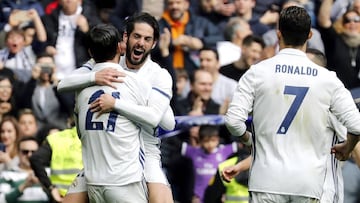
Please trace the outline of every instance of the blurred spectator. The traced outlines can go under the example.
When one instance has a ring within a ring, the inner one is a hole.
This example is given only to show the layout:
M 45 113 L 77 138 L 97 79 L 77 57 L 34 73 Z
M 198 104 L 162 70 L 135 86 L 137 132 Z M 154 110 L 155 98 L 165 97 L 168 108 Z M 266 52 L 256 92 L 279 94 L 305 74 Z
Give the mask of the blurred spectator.
M 249 23 L 245 20 L 239 17 L 231 17 L 225 28 L 224 33 L 225 41 L 221 41 L 217 42 L 217 50 L 219 54 L 220 61 L 220 65 L 222 66 L 230 64 L 238 60 L 241 56 L 241 49 L 243 42 L 244 38 L 249 35 L 252 34 Z
M 205 190 L 212 176 L 214 176 L 216 172 L 219 163 L 227 159 L 233 153 L 237 152 L 238 148 L 236 143 L 229 144 L 225 145 L 219 145 L 220 141 L 219 130 L 217 126 L 206 125 L 202 125 L 199 130 L 199 135 L 200 147 L 194 147 L 185 143 L 182 144 L 181 155 L 188 157 L 192 160 L 195 177 L 195 181 L 193 193 L 192 202 L 203 203 Z
M 262 38 L 252 35 L 248 35 L 243 41 L 242 50 L 240 59 L 233 63 L 225 66 L 220 67 L 220 73 L 227 77 L 231 78 L 237 82 L 241 77 L 250 67 L 252 65 L 258 62 L 261 58 L 263 50 L 265 46 L 264 42 L 263 42 Z
M 307 48 L 306 50 L 306 54 L 308 58 L 318 65 L 322 66 L 323 67 L 327 67 L 327 62 L 326 57 L 324 53 L 316 49 L 311 48 Z
M 218 104 L 211 98 L 213 81 L 212 75 L 207 71 L 199 69 L 195 71 L 190 76 L 190 83 L 191 89 L 186 98 L 181 100 L 178 100 L 175 107 L 175 115 L 192 115 L 197 116 L 207 114 L 219 114 L 220 105 Z
M 42 6 L 38 1 L 32 0 L 16 0 L 18 1 L 10 0 L 3 0 L 1 1 L 0 2 L 0 11 L 1 9 L 0 16 L 0 31 L 4 30 L 9 31 L 11 28 L 13 26 L 9 24 L 9 19 L 10 15 L 13 15 L 13 12 L 17 12 L 19 10 L 26 10 L 35 9 L 37 13 L 41 16 L 44 15 L 44 10 Z M 22 19 L 26 18 L 25 13 L 21 13 L 21 14 L 17 16 L 17 19 Z
M 58 8 L 48 15 L 44 15 L 42 18 L 47 34 L 47 43 L 46 52 L 54 56 L 55 62 L 57 69 L 55 73 L 60 80 L 63 77 L 68 74 L 77 67 L 79 67 L 90 58 L 85 43 L 85 36 L 91 26 L 101 22 L 96 13 L 96 9 L 89 4 L 82 4 L 82 0 L 60 0 Z
M 24 31 L 17 28 L 15 28 L 7 32 L 5 39 L 6 41 L 6 47 L 0 50 L 0 63 L 2 63 L 2 66 L 10 69 L 14 72 L 16 79 L 23 82 L 27 82 L 31 76 L 31 69 L 35 62 L 35 54 L 32 52 L 28 52 L 25 47 L 25 40 Z
M 49 202 L 47 194 L 44 191 L 39 183 L 39 181 L 33 172 L 30 166 L 29 158 L 34 152 L 38 150 L 38 144 L 35 137 L 24 137 L 19 140 L 17 147 L 19 158 L 19 169 L 16 171 L 4 171 L 0 173 L 0 191 L 0 202 L 17 203 L 27 202 L 40 203 L 47 203 Z
M 266 11 L 263 15 L 257 15 L 257 14 L 253 12 L 253 10 L 256 4 L 256 0 L 234 0 L 235 10 L 235 15 L 240 17 L 246 20 L 250 25 L 251 29 L 253 33 L 260 36 L 266 32 L 274 27 L 279 17 L 279 10 L 272 10 L 270 9 Z
M 199 67 L 198 51 L 204 46 L 215 47 L 217 42 L 223 39 L 222 35 L 215 25 L 205 18 L 193 14 L 189 12 L 189 4 L 188 0 L 167 0 L 166 9 L 159 22 L 161 32 L 166 28 L 170 29 L 171 37 L 171 42 L 169 50 L 170 52 L 171 61 L 173 61 L 173 67 L 177 69 L 185 69 L 190 74 Z M 159 53 L 153 57 L 161 57 Z
M 0 75 L 0 121 L 3 120 L 1 119 L 7 115 L 9 115 L 16 116 L 17 112 L 17 107 L 15 101 L 16 100 L 17 100 L 13 95 L 13 85 L 8 77 Z
M 257 0 L 256 3 L 255 7 L 253 9 L 254 14 L 258 16 L 260 16 L 264 14 L 268 11 L 271 10 L 275 11 L 279 11 L 279 9 L 281 6 L 284 0 Z
M 63 197 L 66 193 L 67 189 L 70 185 L 77 174 L 83 167 L 81 149 L 81 142 L 78 137 L 76 127 L 71 128 L 48 135 L 45 142 L 40 146 L 39 150 L 34 153 L 30 158 L 31 167 L 42 185 L 56 202 L 61 202 Z M 45 167 L 50 167 L 50 176 L 47 175 Z
M 12 116 L 6 116 L 8 117 L 4 117 L 0 123 L 0 135 L 1 141 L 5 146 L 5 151 L 0 151 L 0 171 L 7 170 L 17 170 L 19 166 L 19 158 L 18 154 L 17 145 L 19 138 L 19 133 L 18 124 L 16 118 Z
M 47 40 L 45 27 L 44 26 L 40 18 L 35 9 L 30 9 L 27 13 L 27 14 L 30 19 L 30 21 L 28 21 L 19 25 L 20 26 L 18 27 L 24 31 L 25 43 L 25 48 L 28 53 L 35 52 L 33 53 L 38 54 L 44 51 L 45 47 L 46 40 Z
M 262 35 L 262 39 L 263 38 L 266 45 L 265 50 L 265 58 L 268 58 L 274 55 L 278 50 L 278 38 L 276 33 L 276 29 L 271 29 Z M 311 28 L 312 33 L 312 37 L 308 40 L 307 47 L 319 50 L 324 53 L 325 53 L 325 51 L 324 44 L 319 31 L 315 28 L 313 28 L 315 27 Z M 296 0 L 285 0 L 285 1 L 282 6 L 282 9 L 292 6 L 298 6 L 302 7 L 302 5 Z
M 213 82 L 211 98 L 218 104 L 221 106 L 221 110 L 220 114 L 225 114 L 228 105 L 232 99 L 233 94 L 237 85 L 235 81 L 223 75 L 219 71 L 220 67 L 219 58 L 218 52 L 214 49 L 208 48 L 204 48 L 200 50 L 200 68 L 209 72 L 210 72 L 213 78 Z
M 55 9 L 56 11 L 56 7 L 57 9 L 59 5 L 59 0 L 40 0 L 41 3 L 44 9 L 46 15 L 47 15 L 51 14 Z
M 298 0 L 298 3 L 300 3 L 301 7 L 305 8 L 306 12 L 307 11 L 311 18 L 311 25 L 312 27 L 316 27 L 317 26 L 317 22 L 316 7 L 316 1 L 318 0 Z
M 225 167 L 234 165 L 240 162 L 244 163 L 244 168 L 249 168 L 245 164 L 251 164 L 246 162 L 252 162 L 246 159 L 250 156 L 249 150 L 245 149 L 246 148 L 241 147 L 235 155 L 220 163 L 216 172 L 216 173 L 209 182 L 209 184 L 205 191 L 204 196 L 204 202 L 209 203 L 220 203 L 224 202 L 229 203 L 233 202 L 240 203 L 248 203 L 249 201 L 248 182 L 249 170 L 247 169 L 243 171 L 233 178 L 230 182 L 226 182 L 226 181 L 222 179 L 221 173 Z
M 334 1 L 333 5 L 331 9 L 331 15 L 330 13 L 331 19 L 332 23 L 340 18 L 341 18 L 344 13 L 349 10 L 355 10 L 359 12 L 360 14 L 360 0 L 344 0 L 340 1 Z
M 186 70 L 182 69 L 176 69 L 176 79 L 177 95 L 177 99 L 180 100 L 186 98 L 188 93 L 189 93 L 190 89 L 189 79 L 189 75 L 187 74 Z
M 152 15 L 158 20 L 159 20 L 164 10 L 165 6 L 165 0 L 151 0 L 147 1 L 139 0 L 115 0 L 116 4 L 110 17 L 110 21 L 121 33 L 124 29 L 125 23 L 125 21 L 127 18 L 135 13 L 146 12 Z M 95 2 L 99 2 L 99 4 L 105 3 L 100 0 L 95 0 Z
M 29 102 L 27 98 L 25 98 L 23 93 L 24 89 L 24 83 L 20 83 L 16 81 L 12 76 L 11 78 L 11 73 L 13 74 L 11 70 L 4 68 L 0 71 L 1 72 L 0 77 L 0 122 L 3 117 L 7 115 L 11 115 L 16 117 L 18 115 L 18 111 L 19 109 L 29 107 L 28 102 Z M 3 70 L 7 70 L 9 74 L 3 74 Z
M 19 134 L 21 138 L 24 137 L 36 137 L 37 135 L 38 130 L 38 126 L 35 115 L 34 114 L 32 110 L 28 108 L 24 108 L 26 109 L 21 109 L 19 112 L 18 118 L 19 128 Z
M 333 4 L 333 0 L 323 0 L 320 9 L 318 18 L 321 35 L 325 46 L 325 52 L 327 59 L 328 69 L 336 72 L 338 77 L 344 84 L 346 88 L 351 89 L 360 86 L 360 53 L 359 49 L 360 43 L 360 14 L 353 10 L 350 10 L 343 14 L 342 18 L 341 18 L 333 24 L 330 18 L 330 11 Z
M 113 12 L 116 5 L 116 0 L 109 0 L 105 1 L 101 0 L 95 0 L 94 2 L 97 12 L 98 15 L 100 19 L 103 23 L 107 24 L 111 23 L 111 16 L 117 14 Z
M 206 18 L 209 20 L 221 30 L 223 30 L 230 17 L 232 17 L 234 13 L 235 9 L 234 5 L 232 1 L 233 0 L 200 0 L 199 11 L 197 14 Z
M 31 105 L 39 126 L 39 129 L 41 129 L 48 126 L 48 125 L 56 128 L 63 129 L 67 128 L 67 123 L 70 116 L 70 109 L 68 109 L 67 105 L 63 104 L 63 99 L 61 98 L 61 94 L 57 92 L 57 79 L 54 73 L 56 69 L 53 57 L 48 54 L 42 54 L 37 57 L 36 65 L 33 67 L 33 72 L 37 72 L 37 74 L 33 74 L 33 79 L 37 81 L 35 86 L 28 85 L 26 92 L 31 95 Z

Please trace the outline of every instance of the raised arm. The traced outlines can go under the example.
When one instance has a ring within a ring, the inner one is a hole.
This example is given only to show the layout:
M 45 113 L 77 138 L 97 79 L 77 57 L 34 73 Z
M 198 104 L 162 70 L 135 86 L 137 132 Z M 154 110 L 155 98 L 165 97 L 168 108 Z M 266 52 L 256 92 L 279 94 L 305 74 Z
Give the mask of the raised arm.
M 333 4 L 333 0 L 323 0 L 320 7 L 318 17 L 318 22 L 320 27 L 324 28 L 328 28 L 332 25 L 331 18 L 331 9 Z

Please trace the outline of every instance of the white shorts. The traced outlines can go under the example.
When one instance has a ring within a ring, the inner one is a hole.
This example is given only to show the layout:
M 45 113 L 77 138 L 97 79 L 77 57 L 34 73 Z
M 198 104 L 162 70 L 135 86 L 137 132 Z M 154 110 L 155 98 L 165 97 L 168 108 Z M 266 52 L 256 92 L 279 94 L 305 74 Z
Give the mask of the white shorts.
M 165 175 L 162 169 L 161 162 L 159 156 L 153 156 L 149 154 L 147 156 L 146 154 L 145 169 L 145 179 L 147 183 L 161 183 L 165 185 L 170 186 L 166 176 Z M 81 170 L 76 177 L 70 186 L 67 192 L 68 194 L 86 192 L 88 191 L 88 187 L 85 178 L 84 174 L 84 170 Z
M 301 196 L 287 195 L 274 194 L 270 193 L 258 192 L 250 192 L 250 203 L 262 203 L 266 202 L 271 203 L 285 203 L 289 202 L 298 203 L 320 203 L 320 200 L 315 198 Z
M 92 203 L 107 203 L 111 202 L 132 203 L 148 203 L 148 199 L 147 188 L 145 181 L 144 180 L 142 181 L 133 183 L 121 186 L 98 186 L 90 185 L 88 186 L 88 190 L 89 202 Z
M 77 193 L 86 192 L 88 191 L 88 189 L 84 174 L 84 169 L 82 169 L 75 178 L 70 186 L 67 191 L 67 194 Z
M 145 167 L 145 179 L 147 183 L 161 183 L 166 185 L 169 186 L 169 183 L 162 169 L 160 158 L 157 157 L 159 156 L 152 156 L 148 154 L 146 154 Z

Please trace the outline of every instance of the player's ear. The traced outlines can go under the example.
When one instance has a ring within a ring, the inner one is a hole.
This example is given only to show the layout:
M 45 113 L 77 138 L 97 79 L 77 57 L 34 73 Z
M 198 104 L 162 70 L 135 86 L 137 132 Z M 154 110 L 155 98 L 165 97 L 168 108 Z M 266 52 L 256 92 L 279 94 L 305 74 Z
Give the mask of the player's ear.
M 91 58 L 93 57 L 93 56 L 90 49 L 87 50 Z
M 126 42 L 127 42 L 128 38 L 127 32 L 124 32 L 123 35 L 123 41 Z
M 156 45 L 157 41 L 156 43 L 156 40 L 152 46 L 152 49 L 154 49 Z
M 308 36 L 308 38 L 309 40 L 312 36 L 313 34 L 311 29 Z
M 117 53 L 122 53 L 122 49 L 121 42 L 118 42 L 117 45 Z

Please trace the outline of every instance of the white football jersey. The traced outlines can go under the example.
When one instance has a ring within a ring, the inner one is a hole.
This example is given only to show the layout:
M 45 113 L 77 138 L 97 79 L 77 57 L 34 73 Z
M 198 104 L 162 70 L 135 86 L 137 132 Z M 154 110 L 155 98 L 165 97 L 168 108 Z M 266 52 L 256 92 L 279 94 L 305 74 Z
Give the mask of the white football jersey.
M 360 115 L 349 92 L 337 77 L 335 73 L 317 65 L 310 61 L 302 51 L 294 49 L 282 49 L 277 55 L 252 66 L 243 76 L 240 80 L 225 118 L 225 122 L 232 134 L 240 136 L 245 132 L 244 123 L 252 111 L 254 128 L 253 139 L 253 160 L 250 172 L 249 191 L 262 192 L 278 194 L 303 196 L 321 199 L 327 166 L 327 160 L 330 150 L 329 137 L 333 137 L 334 131 L 330 126 L 329 117 L 331 113 L 353 134 L 360 135 Z
M 155 91 L 161 93 L 155 96 L 159 97 L 163 97 L 162 100 L 167 100 L 170 102 L 172 95 L 172 79 L 170 75 L 166 69 L 161 68 L 158 64 L 154 62 L 149 58 L 148 58 L 143 66 L 138 70 L 137 69 L 137 74 L 147 79 L 147 80 Z M 146 125 L 142 125 L 143 130 L 143 136 L 145 147 L 147 157 L 148 156 L 155 156 L 160 159 L 160 151 L 159 149 L 160 139 L 156 137 L 156 129 L 151 128 Z M 125 58 L 126 57 L 122 56 L 119 62 L 121 66 L 128 70 L 127 67 Z M 152 104 L 148 104 L 149 107 Z
M 342 203 L 344 200 L 344 187 L 342 171 L 342 162 L 336 159 L 334 154 L 328 153 L 327 158 L 327 167 L 323 189 L 323 192 L 320 201 L 322 203 Z M 333 128 L 335 132 L 334 131 L 334 136 L 330 137 L 328 142 L 329 144 L 329 148 L 336 144 L 343 142 L 347 139 L 346 134 L 347 136 L 347 131 L 345 127 L 330 113 L 330 124 Z
M 108 113 L 102 114 L 98 117 L 98 113 L 91 112 L 89 108 L 90 103 L 92 102 L 102 94 L 106 93 L 111 95 L 115 98 L 139 105 L 146 105 L 147 99 L 152 88 L 139 76 L 131 72 L 127 72 L 124 83 L 116 83 L 117 89 L 106 86 L 92 86 L 84 89 L 78 93 L 75 110 L 78 114 L 78 124 L 80 132 L 83 149 L 83 159 L 87 183 L 90 185 L 124 185 L 143 180 L 144 154 L 140 133 L 141 133 L 140 127 L 130 120 L 114 111 Z M 93 71 L 97 71 L 106 67 L 112 67 L 123 70 L 118 64 L 108 63 L 100 63 L 95 65 Z

